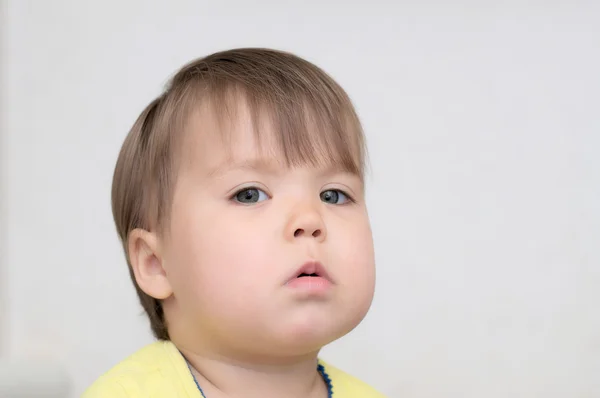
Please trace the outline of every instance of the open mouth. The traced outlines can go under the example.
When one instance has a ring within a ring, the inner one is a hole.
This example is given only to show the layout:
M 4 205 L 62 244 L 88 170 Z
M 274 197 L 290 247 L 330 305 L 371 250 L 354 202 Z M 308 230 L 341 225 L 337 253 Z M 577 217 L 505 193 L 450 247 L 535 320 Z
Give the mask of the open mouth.
M 326 280 L 331 281 L 329 276 L 324 267 L 320 262 L 316 261 L 309 261 L 304 264 L 291 276 L 290 280 L 317 278 L 321 278 Z
M 301 273 L 301 274 L 297 276 L 297 278 L 308 277 L 318 277 L 321 276 L 317 273 L 313 273 L 309 274 L 305 273 Z
M 324 266 L 319 261 L 309 261 L 296 270 L 296 272 L 290 275 L 286 285 L 294 290 L 298 294 L 305 296 L 316 297 L 323 297 L 335 283 L 330 278 Z

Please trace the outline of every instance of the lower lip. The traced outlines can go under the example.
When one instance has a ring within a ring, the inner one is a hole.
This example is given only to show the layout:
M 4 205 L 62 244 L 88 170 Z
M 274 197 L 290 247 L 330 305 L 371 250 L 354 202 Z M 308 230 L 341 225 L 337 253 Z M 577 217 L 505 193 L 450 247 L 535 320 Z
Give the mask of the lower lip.
M 306 293 L 313 294 L 322 294 L 328 291 L 331 286 L 331 282 L 325 278 L 316 276 L 314 277 L 299 277 L 292 280 L 287 283 L 287 286 L 295 290 Z

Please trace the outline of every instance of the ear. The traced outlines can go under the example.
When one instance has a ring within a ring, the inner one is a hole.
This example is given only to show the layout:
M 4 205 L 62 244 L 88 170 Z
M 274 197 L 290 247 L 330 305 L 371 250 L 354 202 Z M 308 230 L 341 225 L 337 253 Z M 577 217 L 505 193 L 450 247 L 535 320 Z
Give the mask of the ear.
M 163 267 L 160 249 L 160 242 L 156 234 L 140 229 L 136 229 L 130 232 L 128 240 L 128 254 L 136 281 L 141 290 L 150 296 L 156 299 L 162 300 L 171 296 L 173 292 L 165 271 Z

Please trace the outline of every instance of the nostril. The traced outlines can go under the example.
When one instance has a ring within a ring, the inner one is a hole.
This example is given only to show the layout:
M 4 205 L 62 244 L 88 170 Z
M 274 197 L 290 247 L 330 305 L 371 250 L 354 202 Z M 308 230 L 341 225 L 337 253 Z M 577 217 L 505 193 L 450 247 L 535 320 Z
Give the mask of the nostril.
M 294 237 L 298 237 L 302 236 L 305 232 L 305 230 L 303 229 L 296 229 L 294 233 Z M 316 229 L 312 234 L 311 233 L 312 237 L 316 238 L 320 236 L 321 236 L 322 232 L 320 229 Z

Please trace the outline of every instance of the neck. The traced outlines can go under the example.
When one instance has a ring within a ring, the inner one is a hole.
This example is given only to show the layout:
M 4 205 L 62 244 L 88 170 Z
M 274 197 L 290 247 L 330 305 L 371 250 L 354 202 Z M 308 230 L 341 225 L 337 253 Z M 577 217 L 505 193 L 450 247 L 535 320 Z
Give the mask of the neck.
M 207 398 L 214 398 L 229 397 L 233 398 L 296 397 L 309 397 L 322 398 L 327 397 L 327 387 L 317 369 L 317 353 L 301 357 L 270 361 L 263 359 L 259 361 L 237 360 L 232 358 L 212 356 L 183 349 L 182 353 L 190 365 L 194 376 L 201 387 Z

